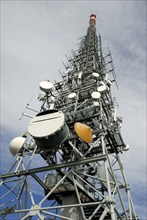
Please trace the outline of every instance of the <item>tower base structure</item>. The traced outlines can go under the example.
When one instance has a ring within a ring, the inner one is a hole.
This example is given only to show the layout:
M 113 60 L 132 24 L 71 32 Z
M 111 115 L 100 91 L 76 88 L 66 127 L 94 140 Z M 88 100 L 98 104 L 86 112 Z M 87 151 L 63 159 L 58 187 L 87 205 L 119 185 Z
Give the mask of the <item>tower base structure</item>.
M 72 207 L 70 208 L 65 208 L 61 209 L 61 216 L 67 217 L 72 219 L 76 219 L 78 220 L 82 219 L 82 217 L 80 207 Z M 69 205 L 78 204 L 78 201 L 76 195 L 74 195 L 74 192 L 73 194 L 69 195 L 63 197 L 63 201 L 62 202 L 63 206 L 66 205 L 64 206 Z

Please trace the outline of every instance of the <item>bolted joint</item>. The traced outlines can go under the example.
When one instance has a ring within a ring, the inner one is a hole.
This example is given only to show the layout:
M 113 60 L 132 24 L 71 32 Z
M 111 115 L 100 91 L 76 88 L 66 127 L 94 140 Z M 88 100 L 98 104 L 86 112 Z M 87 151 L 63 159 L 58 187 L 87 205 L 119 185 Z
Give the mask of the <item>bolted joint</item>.
M 32 206 L 30 211 L 29 214 L 30 216 L 34 216 L 37 215 L 40 210 L 41 206 L 39 205 L 36 205 Z

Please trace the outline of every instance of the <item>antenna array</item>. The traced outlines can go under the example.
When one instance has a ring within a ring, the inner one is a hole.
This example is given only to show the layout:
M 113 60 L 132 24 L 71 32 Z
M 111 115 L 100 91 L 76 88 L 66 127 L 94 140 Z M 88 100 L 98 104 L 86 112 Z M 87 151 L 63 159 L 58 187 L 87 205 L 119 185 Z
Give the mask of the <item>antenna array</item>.
M 111 96 L 111 87 L 114 82 L 118 88 L 111 54 L 109 48 L 107 54 L 103 55 L 102 48 L 101 35 L 97 36 L 95 27 L 96 21 L 96 16 L 92 13 L 86 35 L 81 40 L 78 51 L 72 51 L 72 55 L 69 59 L 66 55 L 65 73 L 61 73 L 62 77 L 62 81 L 53 83 L 47 80 L 40 83 L 40 89 L 43 93 L 38 98 L 41 104 L 38 111 L 34 110 L 27 105 L 27 108 L 38 115 L 33 115 L 28 127 L 28 132 L 23 135 L 12 140 L 10 144 L 10 150 L 13 155 L 17 157 L 15 162 L 8 173 L 1 176 L 1 185 L 4 189 L 5 194 L 1 197 L 3 212 L 5 214 L 8 198 L 15 207 L 9 214 L 14 215 L 18 214 L 17 219 L 32 219 L 36 216 L 41 219 L 96 220 L 94 219 L 104 220 L 137 220 L 137 218 L 131 197 L 129 186 L 126 179 L 120 158 L 120 154 L 129 149 L 129 145 L 125 144 L 120 131 L 122 120 L 117 114 L 116 100 Z M 37 192 L 33 192 L 31 187 L 36 182 L 44 193 L 44 197 L 34 200 Z M 46 162 L 47 166 L 43 166 L 31 167 L 36 155 L 40 156 Z M 22 114 L 30 117 L 26 113 Z

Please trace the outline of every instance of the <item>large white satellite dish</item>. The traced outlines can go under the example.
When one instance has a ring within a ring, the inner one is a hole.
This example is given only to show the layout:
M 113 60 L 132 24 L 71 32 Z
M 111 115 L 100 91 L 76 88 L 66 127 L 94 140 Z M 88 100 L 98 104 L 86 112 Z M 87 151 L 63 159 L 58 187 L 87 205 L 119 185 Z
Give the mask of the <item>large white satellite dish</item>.
M 95 91 L 94 92 L 93 91 L 91 95 L 93 99 L 99 99 L 101 95 L 99 92 Z
M 28 128 L 28 130 L 31 136 L 33 136 L 35 141 L 38 146 L 43 147 L 54 147 L 62 143 L 67 137 L 69 132 L 68 129 L 67 125 L 65 123 L 65 117 L 63 112 L 57 110 L 51 109 L 46 111 L 45 111 L 38 114 L 30 121 Z
M 44 91 L 45 92 L 50 92 L 53 88 L 53 84 L 51 82 L 47 81 L 42 81 L 40 84 L 40 90 Z

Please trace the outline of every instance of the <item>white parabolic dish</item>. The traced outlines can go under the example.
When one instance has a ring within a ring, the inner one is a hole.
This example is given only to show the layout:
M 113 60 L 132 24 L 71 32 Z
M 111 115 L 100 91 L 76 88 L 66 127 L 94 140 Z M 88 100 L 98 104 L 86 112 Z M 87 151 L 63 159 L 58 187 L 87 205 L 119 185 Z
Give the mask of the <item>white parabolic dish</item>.
M 103 84 L 96 89 L 100 92 L 106 91 L 105 90 L 107 89 L 106 85 L 102 82 L 101 83 Z
M 99 74 L 95 72 L 93 72 L 92 75 L 97 78 L 99 77 Z
M 99 99 L 101 95 L 99 92 L 95 91 L 93 92 L 92 92 L 91 96 L 93 97 L 91 98 L 98 99 Z
M 19 152 L 23 145 L 25 141 L 25 138 L 23 137 L 17 137 L 13 139 L 10 143 L 9 147 L 10 151 L 13 155 L 14 156 Z
M 99 102 L 96 101 L 92 104 L 94 104 L 94 106 L 99 106 Z
M 64 116 L 63 112 L 52 112 L 54 113 L 42 115 L 34 117 L 30 122 L 28 128 L 29 133 L 34 137 L 38 137 L 38 138 L 50 136 L 50 135 L 54 134 L 54 133 L 62 128 L 64 124 Z
M 48 92 L 52 90 L 53 86 L 54 85 L 50 82 L 48 81 L 42 81 L 40 84 L 40 90 L 45 91 L 43 92 Z
M 76 97 L 76 93 L 70 93 L 68 96 L 69 99 L 75 98 Z

